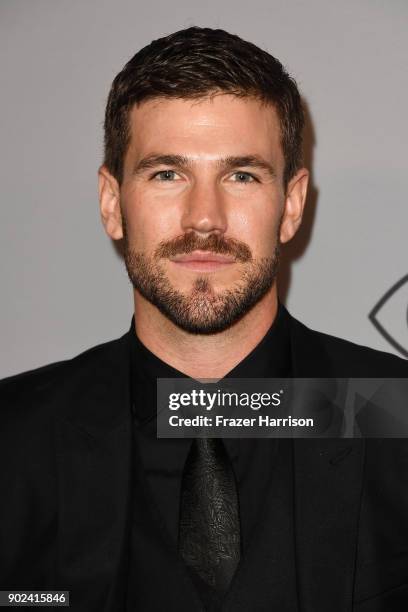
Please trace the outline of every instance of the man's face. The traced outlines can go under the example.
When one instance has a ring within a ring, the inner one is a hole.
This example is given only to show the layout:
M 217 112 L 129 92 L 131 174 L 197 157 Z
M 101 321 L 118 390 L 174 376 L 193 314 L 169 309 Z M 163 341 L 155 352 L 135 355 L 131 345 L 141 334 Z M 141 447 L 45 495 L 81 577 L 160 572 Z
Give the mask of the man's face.
M 285 207 L 285 193 L 283 183 L 284 157 L 281 149 L 279 122 L 275 109 L 254 99 L 222 94 L 210 99 L 196 101 L 181 99 L 153 99 L 133 108 L 130 114 L 131 140 L 124 162 L 124 173 L 120 193 L 126 268 L 134 288 L 177 325 L 188 332 L 206 334 L 225 330 L 244 315 L 269 292 L 274 284 L 278 262 L 280 229 Z

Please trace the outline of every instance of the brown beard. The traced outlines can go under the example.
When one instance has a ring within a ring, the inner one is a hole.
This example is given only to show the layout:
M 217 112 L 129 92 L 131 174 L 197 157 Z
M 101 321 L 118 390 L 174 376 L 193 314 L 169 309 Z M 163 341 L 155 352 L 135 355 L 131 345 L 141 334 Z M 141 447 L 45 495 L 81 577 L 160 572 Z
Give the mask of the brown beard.
M 213 234 L 204 239 L 191 232 L 167 243 L 160 243 L 152 258 L 130 248 L 125 221 L 123 217 L 124 249 L 124 258 L 128 276 L 134 288 L 146 299 L 158 308 L 160 312 L 168 318 L 176 325 L 187 332 L 197 334 L 213 334 L 226 330 L 240 319 L 265 296 L 272 286 L 275 280 L 279 263 L 280 253 L 279 231 L 277 232 L 276 243 L 273 256 L 253 260 L 249 246 L 232 239 Z M 192 290 L 186 295 L 170 286 L 169 280 L 159 262 L 161 258 L 166 258 L 184 253 L 189 253 L 195 250 L 202 250 L 231 255 L 237 260 L 248 265 L 242 274 L 239 286 L 216 293 L 212 289 L 211 282 L 208 276 L 198 276 L 195 280 Z

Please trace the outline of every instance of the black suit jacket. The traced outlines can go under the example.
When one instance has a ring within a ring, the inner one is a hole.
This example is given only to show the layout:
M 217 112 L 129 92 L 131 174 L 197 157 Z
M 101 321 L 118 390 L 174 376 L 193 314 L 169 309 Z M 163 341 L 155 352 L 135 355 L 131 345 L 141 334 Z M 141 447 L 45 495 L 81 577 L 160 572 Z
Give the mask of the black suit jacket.
M 133 466 L 133 444 L 129 389 L 128 332 L 120 338 L 92 348 L 73 358 L 5 379 L 0 384 L 0 492 L 0 589 L 62 589 L 71 591 L 71 609 L 77 612 L 123 612 L 125 604 L 131 524 L 130 497 L 133 484 L 137 482 L 138 538 L 150 568 L 141 577 L 139 611 L 190 611 L 203 609 L 183 564 L 167 545 L 149 501 L 140 463 Z M 223 608 L 226 612 L 269 611 L 273 608 L 283 612 L 397 612 L 408 608 L 408 439 L 300 439 L 283 441 L 287 460 L 293 461 L 294 478 L 277 503 L 266 505 L 262 524 L 245 563 L 239 569 Z M 408 364 L 405 360 L 311 330 L 290 316 L 290 332 L 294 377 L 408 377 Z

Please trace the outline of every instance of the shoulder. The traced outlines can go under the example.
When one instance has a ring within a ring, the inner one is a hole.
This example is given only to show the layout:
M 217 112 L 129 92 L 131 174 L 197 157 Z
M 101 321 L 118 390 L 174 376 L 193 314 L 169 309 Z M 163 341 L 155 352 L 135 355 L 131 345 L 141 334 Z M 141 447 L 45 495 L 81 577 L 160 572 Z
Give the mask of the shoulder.
M 300 339 L 303 344 L 308 347 L 309 357 L 312 361 L 318 352 L 322 360 L 326 360 L 333 376 L 340 377 L 403 377 L 408 377 L 408 360 L 387 352 L 374 349 L 367 346 L 355 343 L 350 340 L 341 338 L 312 329 L 293 317 L 292 318 L 292 328 L 296 339 Z
M 0 382 L 0 417 L 3 421 L 10 417 L 17 422 L 20 415 L 26 419 L 28 412 L 34 421 L 39 415 L 39 411 L 44 414 L 54 395 L 62 385 L 67 386 L 74 385 L 76 380 L 90 372 L 96 371 L 110 360 L 114 359 L 118 349 L 123 343 L 126 334 L 119 338 L 90 347 L 70 359 L 54 362 L 4 378 Z
M 127 347 L 126 334 L 120 338 L 88 348 L 70 359 L 47 364 L 32 370 L 13 375 L 0 381 L 0 463 L 7 466 L 7 470 L 0 471 L 0 488 L 13 491 L 14 508 L 22 504 L 22 496 L 36 495 L 32 491 L 41 491 L 37 496 L 38 500 L 46 499 L 56 482 L 56 463 L 59 451 L 57 434 L 60 425 L 71 412 L 86 410 L 87 405 L 95 406 L 94 398 L 105 397 L 107 388 L 120 379 L 120 372 L 124 370 L 124 351 Z M 111 394 L 116 397 L 114 389 Z M 48 508 L 40 510 L 48 512 Z M 11 508 L 11 503 L 5 507 Z

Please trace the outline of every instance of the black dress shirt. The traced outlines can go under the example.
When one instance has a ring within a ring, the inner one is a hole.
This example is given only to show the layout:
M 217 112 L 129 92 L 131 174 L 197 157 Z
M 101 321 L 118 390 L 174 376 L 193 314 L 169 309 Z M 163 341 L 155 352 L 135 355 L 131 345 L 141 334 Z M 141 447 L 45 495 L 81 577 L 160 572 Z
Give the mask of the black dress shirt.
M 181 477 L 192 438 L 157 438 L 156 421 L 156 378 L 175 378 L 187 376 L 161 360 L 143 345 L 136 335 L 133 316 L 131 326 L 134 333 L 130 334 L 131 368 L 131 392 L 134 423 L 134 435 L 142 463 L 148 487 L 170 537 L 176 546 L 178 535 L 179 508 Z M 224 438 L 224 443 L 232 464 L 238 487 L 241 529 L 242 555 L 246 551 L 262 505 L 271 471 L 276 460 L 279 449 L 279 439 L 241 438 Z M 254 349 L 225 376 L 229 378 L 270 378 L 289 377 L 291 373 L 291 363 L 288 312 L 279 302 L 277 316 L 266 334 Z

